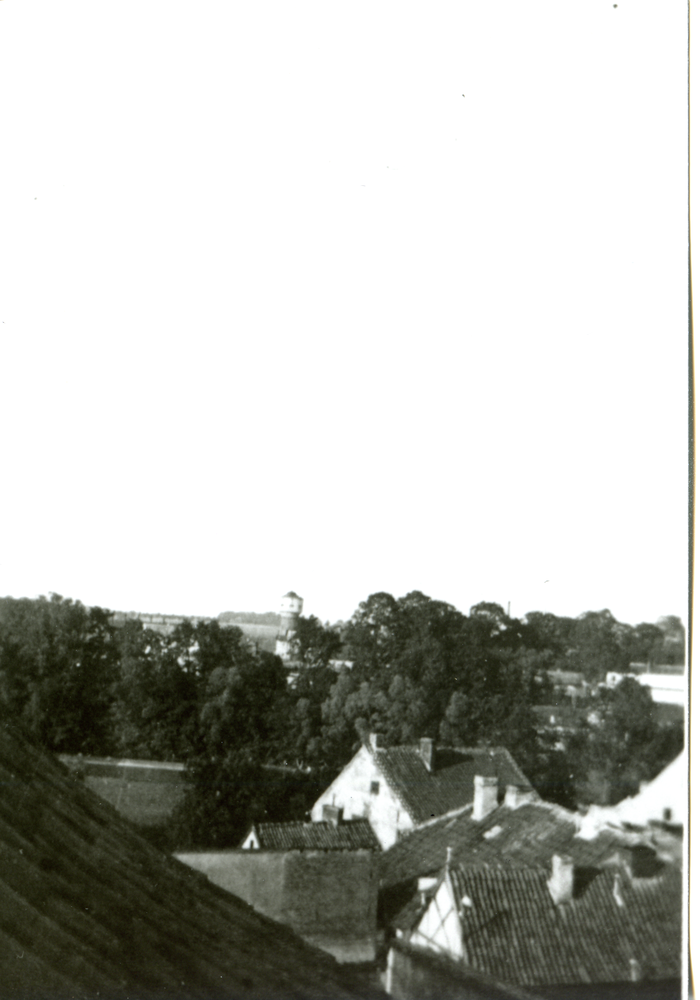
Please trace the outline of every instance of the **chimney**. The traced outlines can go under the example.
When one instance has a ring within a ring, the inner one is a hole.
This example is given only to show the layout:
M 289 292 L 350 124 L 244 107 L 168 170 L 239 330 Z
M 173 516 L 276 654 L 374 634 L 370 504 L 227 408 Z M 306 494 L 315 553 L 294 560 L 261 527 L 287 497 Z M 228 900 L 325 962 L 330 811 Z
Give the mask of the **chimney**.
M 506 788 L 504 803 L 505 806 L 511 809 L 515 809 L 534 800 L 535 796 L 532 789 L 512 784 L 508 784 Z
M 498 777 L 492 776 L 475 775 L 474 780 L 474 800 L 472 816 L 473 820 L 481 820 L 492 812 L 498 806 Z
M 420 755 L 428 771 L 432 772 L 434 765 L 434 742 L 432 738 L 425 737 L 420 739 Z
M 369 745 L 371 750 L 375 751 L 379 748 L 383 747 L 384 743 L 384 737 L 380 734 L 374 732 L 369 734 Z
M 574 863 L 571 856 L 554 854 L 552 858 L 552 874 L 547 884 L 551 897 L 556 905 L 571 902 L 573 898 L 574 880 Z
M 333 826 L 337 827 L 342 822 L 343 814 L 343 807 L 333 806 L 335 805 L 324 804 L 322 808 L 322 821 L 331 823 Z

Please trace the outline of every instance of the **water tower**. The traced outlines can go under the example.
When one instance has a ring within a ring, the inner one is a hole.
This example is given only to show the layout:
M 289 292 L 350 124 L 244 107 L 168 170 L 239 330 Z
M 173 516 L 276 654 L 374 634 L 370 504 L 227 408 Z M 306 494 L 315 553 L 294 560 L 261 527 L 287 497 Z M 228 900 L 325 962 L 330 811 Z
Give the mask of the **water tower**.
M 291 658 L 291 644 L 297 629 L 298 620 L 303 608 L 303 599 L 291 590 L 282 599 L 280 609 L 280 626 L 277 638 L 275 651 L 282 659 L 287 660 Z

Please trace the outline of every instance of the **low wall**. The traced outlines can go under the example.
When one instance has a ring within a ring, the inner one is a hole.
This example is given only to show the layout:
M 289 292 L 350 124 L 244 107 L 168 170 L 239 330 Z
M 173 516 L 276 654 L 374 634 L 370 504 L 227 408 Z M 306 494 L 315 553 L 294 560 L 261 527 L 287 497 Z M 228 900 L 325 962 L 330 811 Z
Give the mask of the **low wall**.
M 429 998 L 438 1000 L 541 1000 L 537 993 L 502 984 L 473 972 L 450 959 L 396 942 L 389 952 L 385 987 L 388 994 L 398 1000 L 425 1000 Z
M 376 929 L 377 885 L 374 853 L 370 851 L 277 851 L 235 850 L 223 852 L 178 853 L 175 857 L 209 877 L 214 883 L 245 900 L 261 913 L 289 926 L 310 943 L 330 953 L 343 962 L 371 962 L 376 956 Z
M 182 800 L 189 786 L 183 764 L 157 762 L 84 758 L 63 755 L 59 758 L 75 776 L 80 778 L 86 787 L 113 806 L 121 815 L 140 826 L 159 826 L 168 820 Z

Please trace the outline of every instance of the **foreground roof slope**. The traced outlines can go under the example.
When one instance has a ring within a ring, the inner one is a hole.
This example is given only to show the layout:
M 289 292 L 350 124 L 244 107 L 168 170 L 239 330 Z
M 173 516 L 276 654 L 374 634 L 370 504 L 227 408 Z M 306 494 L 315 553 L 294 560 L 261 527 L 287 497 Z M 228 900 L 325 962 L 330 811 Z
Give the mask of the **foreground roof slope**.
M 412 746 L 398 746 L 389 748 L 376 748 L 372 752 L 375 761 L 389 785 L 404 805 L 415 823 L 420 823 L 460 808 L 473 801 L 475 775 L 498 777 L 499 793 L 503 793 L 509 784 L 524 789 L 531 789 L 530 783 L 518 766 L 507 749 L 502 747 L 461 749 L 436 748 L 433 767 L 429 770 L 422 759 L 420 749 Z
M 151 846 L 109 806 L 73 778 L 62 765 L 14 733 L 4 721 L 0 726 L 0 997 L 87 1000 L 91 998 L 199 998 L 203 1000 L 247 998 L 319 998 L 379 997 L 385 994 L 355 983 L 352 973 L 338 966 L 332 958 L 302 942 L 288 929 L 256 913 L 250 906 L 213 885 L 205 878 Z

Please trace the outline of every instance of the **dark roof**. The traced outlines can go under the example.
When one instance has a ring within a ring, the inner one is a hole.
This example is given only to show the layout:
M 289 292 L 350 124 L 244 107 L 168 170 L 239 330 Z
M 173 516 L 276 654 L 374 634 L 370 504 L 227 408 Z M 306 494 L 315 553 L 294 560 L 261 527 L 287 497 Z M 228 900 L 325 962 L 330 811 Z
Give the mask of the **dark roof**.
M 661 877 L 630 879 L 624 871 L 605 870 L 597 874 L 570 902 L 555 906 L 547 887 L 548 873 L 540 870 L 478 870 L 459 865 L 448 872 L 457 902 L 467 897 L 471 903 L 460 907 L 463 937 L 469 967 L 514 984 L 525 986 L 630 982 L 632 962 L 638 962 L 644 980 L 661 980 L 681 977 L 682 875 L 675 867 L 666 868 Z M 619 889 L 619 903 L 614 892 L 616 879 Z
M 333 823 L 324 821 L 316 822 L 258 823 L 252 826 L 262 849 L 275 850 L 311 849 L 320 850 L 381 850 L 381 846 L 368 820 L 363 818 L 340 822 L 336 827 Z
M 381 855 L 379 863 L 381 886 L 387 888 L 418 877 L 435 874 L 444 866 L 449 846 L 453 862 L 492 868 L 534 867 L 549 868 L 553 853 L 567 853 L 580 866 L 596 866 L 611 858 L 620 847 L 646 841 L 643 834 L 604 829 L 592 839 L 577 837 L 581 817 L 561 807 L 547 802 L 522 804 L 517 810 L 502 805 L 480 821 L 473 821 L 470 808 L 453 817 L 444 817 L 419 827 L 407 834 Z
M 302 942 L 293 932 L 256 913 L 250 906 L 213 885 L 207 879 L 149 845 L 126 820 L 72 777 L 64 766 L 0 725 L 0 997 L 88 1000 L 98 995 L 115 1000 L 164 998 L 316 998 L 321 999 L 384 995 L 367 986 L 358 987 L 352 973 L 337 965 L 332 958 Z
M 499 793 L 503 794 L 507 785 L 515 785 L 530 790 L 531 785 L 506 749 L 501 747 L 494 748 L 458 749 L 439 748 L 435 750 L 432 770 L 428 770 L 418 747 L 400 746 L 391 748 L 378 748 L 370 750 L 378 767 L 389 785 L 401 801 L 416 824 L 458 809 L 474 801 L 474 776 L 497 776 L 499 780 Z

